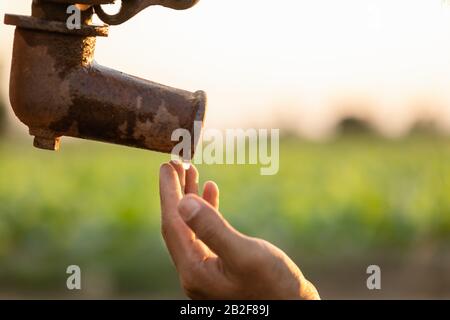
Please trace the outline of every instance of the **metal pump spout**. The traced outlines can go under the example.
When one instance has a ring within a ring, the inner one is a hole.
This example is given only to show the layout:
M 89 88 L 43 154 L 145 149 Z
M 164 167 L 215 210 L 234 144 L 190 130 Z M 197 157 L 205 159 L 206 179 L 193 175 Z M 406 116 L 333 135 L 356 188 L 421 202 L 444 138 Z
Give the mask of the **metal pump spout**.
M 90 23 L 95 10 L 99 5 L 113 2 L 113 0 L 75 0 L 79 3 L 85 4 L 85 10 L 81 12 L 82 24 L 80 29 L 68 30 L 66 23 L 68 6 L 72 0 L 33 0 L 32 16 L 5 15 L 5 24 L 16 25 L 10 80 L 10 102 L 17 117 L 29 127 L 30 134 L 35 136 L 34 147 L 57 151 L 61 136 L 68 136 L 112 143 L 162 152 L 170 153 L 178 141 L 172 141 L 172 133 L 177 129 L 185 129 L 191 132 L 192 157 L 198 137 L 194 137 L 194 127 L 196 120 L 203 123 L 206 105 L 206 97 L 204 92 L 198 91 L 194 93 L 169 87 L 123 73 L 97 64 L 94 60 L 96 36 L 108 36 L 108 26 L 95 26 Z M 153 0 L 129 1 L 123 0 L 121 10 L 129 10 L 120 18 L 112 18 L 116 23 L 129 18 L 147 6 L 154 4 L 159 4 L 181 9 L 187 8 L 195 4 L 198 0 Z M 103 16 L 102 20 L 109 20 Z

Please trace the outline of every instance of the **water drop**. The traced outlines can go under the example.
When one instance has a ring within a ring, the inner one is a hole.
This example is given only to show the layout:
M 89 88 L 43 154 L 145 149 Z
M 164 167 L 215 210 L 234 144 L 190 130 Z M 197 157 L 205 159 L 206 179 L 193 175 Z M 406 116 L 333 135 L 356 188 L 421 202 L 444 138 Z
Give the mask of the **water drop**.
M 189 170 L 191 166 L 191 162 L 188 160 L 184 160 L 183 159 L 182 164 L 184 170 Z

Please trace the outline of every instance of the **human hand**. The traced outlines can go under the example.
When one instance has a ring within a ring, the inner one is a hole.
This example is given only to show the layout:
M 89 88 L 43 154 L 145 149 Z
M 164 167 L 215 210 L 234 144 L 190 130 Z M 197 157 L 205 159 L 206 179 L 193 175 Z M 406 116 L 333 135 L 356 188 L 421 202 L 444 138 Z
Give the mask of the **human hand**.
M 266 241 L 246 236 L 235 230 L 223 217 L 219 212 L 219 191 L 215 182 L 206 182 L 201 198 L 198 194 L 198 172 L 194 166 L 185 171 L 180 163 L 172 162 L 161 165 L 160 174 L 160 191 L 162 215 L 162 234 L 180 277 L 181 283 L 187 295 L 193 299 L 267 299 L 271 300 L 286 299 L 321 299 L 316 289 L 304 276 L 292 260 L 282 251 Z

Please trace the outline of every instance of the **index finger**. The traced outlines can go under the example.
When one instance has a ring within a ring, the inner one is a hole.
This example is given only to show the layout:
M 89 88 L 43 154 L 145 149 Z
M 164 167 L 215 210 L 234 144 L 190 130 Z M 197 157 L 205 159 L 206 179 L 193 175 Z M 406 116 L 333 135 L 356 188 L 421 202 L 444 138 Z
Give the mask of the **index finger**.
M 160 189 L 162 228 L 162 234 L 172 259 L 177 267 L 181 264 L 186 263 L 192 253 L 193 248 L 192 243 L 195 236 L 190 229 L 179 216 L 177 206 L 182 197 L 182 193 L 177 172 L 170 164 L 165 164 L 161 166 L 160 173 Z

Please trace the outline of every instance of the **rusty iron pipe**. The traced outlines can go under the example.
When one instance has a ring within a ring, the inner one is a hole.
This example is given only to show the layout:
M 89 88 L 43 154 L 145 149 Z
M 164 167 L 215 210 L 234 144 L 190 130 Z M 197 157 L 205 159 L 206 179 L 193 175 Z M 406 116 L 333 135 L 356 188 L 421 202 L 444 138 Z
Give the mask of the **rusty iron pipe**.
M 105 142 L 169 153 L 178 142 L 171 139 L 174 130 L 182 128 L 191 132 L 192 157 L 195 149 L 194 125 L 195 121 L 203 122 L 206 108 L 206 96 L 201 90 L 194 93 L 162 85 L 101 66 L 94 61 L 96 36 L 105 36 L 108 32 L 103 28 L 86 24 L 83 30 L 70 31 L 63 29 L 60 19 L 61 13 L 58 8 L 62 5 L 51 3 L 51 7 L 57 14 L 50 12 L 47 7 L 33 5 L 33 17 L 7 16 L 4 22 L 16 25 L 10 80 L 10 101 L 16 116 L 29 127 L 30 134 L 35 136 L 34 145 L 41 149 L 58 150 L 60 137 L 68 136 Z M 92 12 L 85 17 L 85 21 L 91 21 Z M 48 23 L 47 19 L 51 16 L 58 17 Z

